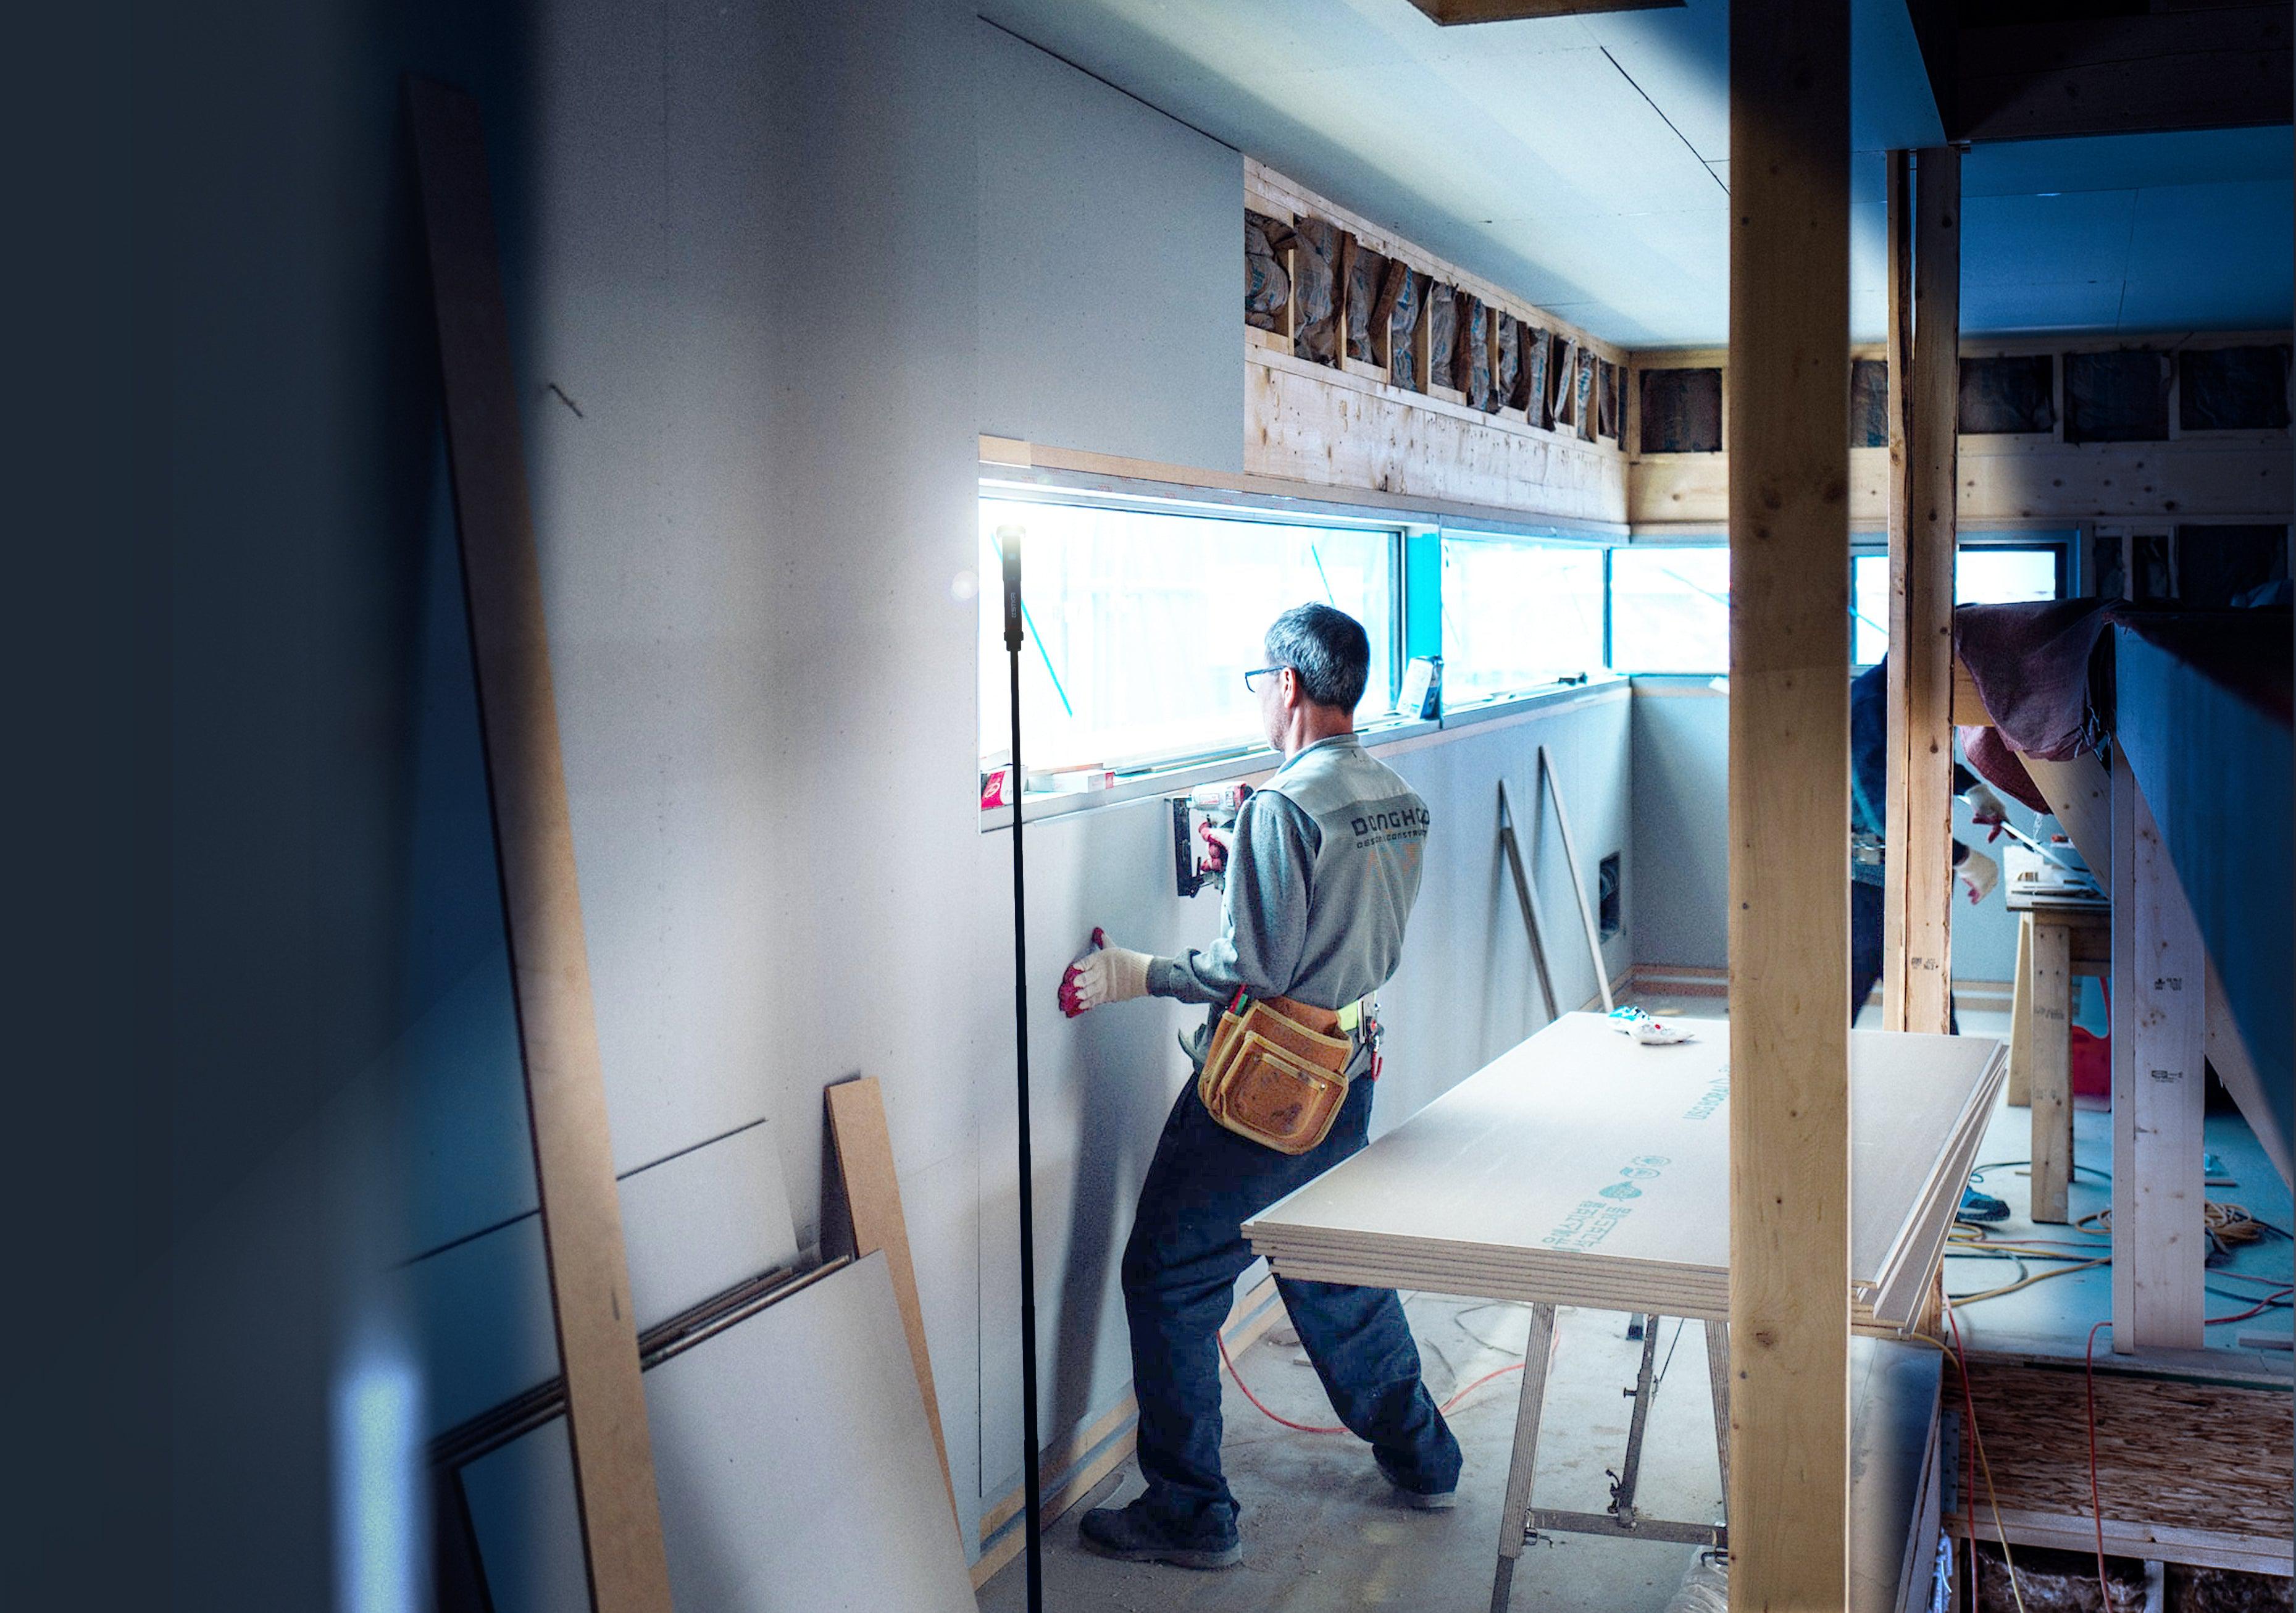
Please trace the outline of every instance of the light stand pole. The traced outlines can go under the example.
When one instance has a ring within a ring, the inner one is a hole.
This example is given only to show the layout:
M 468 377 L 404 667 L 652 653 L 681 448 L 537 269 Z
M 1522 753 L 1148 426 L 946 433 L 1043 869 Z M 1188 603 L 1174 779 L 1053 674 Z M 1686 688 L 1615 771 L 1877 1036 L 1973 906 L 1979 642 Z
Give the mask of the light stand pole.
M 1021 599 L 1021 530 L 1007 525 L 996 534 L 1002 558 L 1004 628 L 1010 674 L 1010 785 L 1016 1039 L 1020 1244 L 1021 1309 L 1027 1609 L 1031 1613 L 1042 1611 L 1042 1551 L 1037 1334 L 1023 844 L 1021 662 L 1024 634 Z

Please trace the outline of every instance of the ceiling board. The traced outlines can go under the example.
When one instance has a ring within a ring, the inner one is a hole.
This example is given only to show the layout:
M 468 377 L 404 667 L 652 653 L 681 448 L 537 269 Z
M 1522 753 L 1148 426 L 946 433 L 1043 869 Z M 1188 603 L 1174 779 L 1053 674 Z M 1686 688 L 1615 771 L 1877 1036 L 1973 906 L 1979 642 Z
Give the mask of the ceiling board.
M 1726 339 L 1726 0 L 1693 0 L 1680 8 L 1439 28 L 1406 0 L 978 0 L 982 14 L 1423 246 L 1610 340 L 1629 345 L 1709 346 Z M 2217 328 L 2287 304 L 2292 141 L 2286 128 L 1988 144 L 1967 156 L 1964 330 L 2125 330 L 2136 308 L 2171 328 Z M 1852 321 L 1858 340 L 1879 339 L 1883 325 L 1879 150 L 1942 138 L 1904 0 L 1853 0 Z M 2130 218 L 2157 216 L 2185 240 L 2132 254 Z M 2236 200 L 2172 193 L 2251 185 Z

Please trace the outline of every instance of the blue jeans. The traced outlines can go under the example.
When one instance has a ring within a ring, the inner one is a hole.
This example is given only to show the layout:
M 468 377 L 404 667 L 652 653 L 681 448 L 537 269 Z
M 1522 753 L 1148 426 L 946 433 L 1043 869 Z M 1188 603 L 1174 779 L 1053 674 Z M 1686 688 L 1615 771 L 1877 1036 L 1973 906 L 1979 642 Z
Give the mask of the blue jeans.
M 1853 1024 L 1883 972 L 1884 893 L 1882 885 L 1852 880 L 1851 888 L 1851 982 L 1850 1016 Z M 1957 1010 L 1949 1004 L 1949 1030 L 1957 1035 Z
M 1221 1390 L 1216 1336 L 1232 1304 L 1234 1282 L 1252 1259 L 1241 1223 L 1365 1146 L 1374 1082 L 1357 1078 L 1328 1137 L 1306 1156 L 1289 1156 L 1229 1132 L 1210 1118 L 1191 1080 L 1170 1112 L 1144 1186 L 1121 1267 L 1139 1410 L 1138 1455 L 1151 1513 L 1174 1533 L 1191 1537 L 1231 1537 L 1238 1508 L 1220 1470 Z M 1279 1279 L 1277 1288 L 1339 1420 L 1376 1448 L 1400 1483 L 1431 1493 L 1455 1488 L 1461 1465 L 1461 1450 L 1421 1380 L 1421 1360 L 1393 1290 Z

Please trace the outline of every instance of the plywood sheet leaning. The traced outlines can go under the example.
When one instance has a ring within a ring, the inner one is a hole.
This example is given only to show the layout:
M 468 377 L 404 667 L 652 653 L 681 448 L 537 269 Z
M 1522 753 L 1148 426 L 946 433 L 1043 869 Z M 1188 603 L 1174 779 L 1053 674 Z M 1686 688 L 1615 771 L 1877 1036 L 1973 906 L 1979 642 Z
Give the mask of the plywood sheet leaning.
M 1727 1024 L 1701 1022 L 1696 1041 L 1671 1047 L 1644 1047 L 1618 1033 L 1600 1014 L 1566 1014 L 1358 1154 L 1257 1216 L 1243 1230 L 1281 1275 L 1366 1282 L 1480 1296 L 1587 1304 L 1711 1319 L 1726 1317 L 1729 1304 L 1728 1123 L 1732 1092 Z M 2005 1071 L 2006 1049 L 1988 1039 L 1862 1032 L 1852 1034 L 1856 1179 L 1850 1263 L 1857 1292 L 1873 1303 L 1897 1296 L 1898 1311 L 1881 1320 L 1900 1322 L 1934 1263 Z
M 556 1334 L 570 1404 L 572 1475 L 590 1597 L 598 1613 L 669 1609 L 670 1600 L 582 922 L 571 829 L 480 109 L 465 93 L 411 78 L 406 91 L 434 299 L 450 465 Z
M 882 1252 L 885 1258 L 932 1439 L 949 1497 L 952 1518 L 956 1517 L 944 1435 L 881 1088 L 875 1077 L 862 1077 L 829 1086 L 825 1094 L 829 1119 L 857 1258 Z
M 683 1608 L 759 1613 L 822 1613 L 828 1609 L 901 1609 L 903 1613 L 974 1613 L 976 1604 L 961 1546 L 945 1525 L 945 1497 L 933 1495 L 934 1455 L 885 1256 L 878 1254 L 836 1271 L 662 1362 L 644 1375 L 647 1403 L 657 1429 L 669 1580 Z M 558 1419 L 468 1466 L 462 1476 L 494 1613 L 561 1613 L 584 1606 L 563 1420 Z
M 2292 1573 L 2291 1485 L 2292 1403 L 2288 1391 L 2183 1380 L 2103 1367 L 2095 1372 L 2096 1489 L 2106 1553 L 2232 1568 L 2285 1576 Z M 2078 1360 L 2061 1367 L 2018 1363 L 1977 1354 L 1969 1359 L 1969 1385 L 2003 1522 L 2012 1543 L 2094 1551 L 2097 1514 L 2092 1510 L 2088 1463 L 2089 1383 Z M 1980 1537 L 1998 1538 L 1988 1507 L 1977 1508 Z M 1961 1387 L 1948 1370 L 1948 1403 L 1960 1403 Z

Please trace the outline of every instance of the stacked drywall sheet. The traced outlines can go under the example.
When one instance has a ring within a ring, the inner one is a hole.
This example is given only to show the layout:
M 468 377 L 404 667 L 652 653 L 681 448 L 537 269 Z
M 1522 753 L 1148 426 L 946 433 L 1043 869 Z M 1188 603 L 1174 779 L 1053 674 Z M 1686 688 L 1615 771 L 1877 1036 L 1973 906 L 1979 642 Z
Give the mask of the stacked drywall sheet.
M 1243 1229 L 1257 1250 L 1283 1276 L 1725 1320 L 1728 1313 L 1728 1036 L 1725 1022 L 1701 1022 L 1691 1042 L 1647 1047 L 1617 1033 L 1603 1015 L 1565 1015 L 1365 1150 L 1269 1208 Z M 1984 1039 L 1857 1031 L 1851 1035 L 1854 1316 L 1863 1324 L 1904 1326 L 1937 1266 L 1958 1197 L 2006 1068 L 2003 1044 Z
M 799 1251 L 773 1128 L 764 1120 L 626 1175 L 618 1182 L 636 1327 L 647 1329 L 751 1277 L 797 1264 Z M 405 1271 L 411 1308 L 420 1320 L 424 1343 L 430 1432 L 450 1428 L 557 1376 L 560 1367 L 539 1215 L 531 1210 L 516 1219 L 414 1261 Z
M 1928 1344 L 1860 1337 L 1853 1339 L 1850 1358 L 1851 1400 L 1850 1613 L 1900 1613 L 1930 1607 L 1940 1521 L 1939 1410 L 1944 1355 Z
M 839 1269 L 649 1370 L 644 1376 L 672 1589 L 678 1608 L 742 1613 L 974 1613 L 975 1601 L 883 1255 Z M 494 1613 L 558 1613 L 589 1607 L 564 1418 L 560 1417 L 463 1469 L 461 1479 Z

